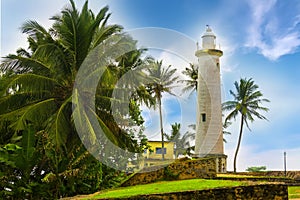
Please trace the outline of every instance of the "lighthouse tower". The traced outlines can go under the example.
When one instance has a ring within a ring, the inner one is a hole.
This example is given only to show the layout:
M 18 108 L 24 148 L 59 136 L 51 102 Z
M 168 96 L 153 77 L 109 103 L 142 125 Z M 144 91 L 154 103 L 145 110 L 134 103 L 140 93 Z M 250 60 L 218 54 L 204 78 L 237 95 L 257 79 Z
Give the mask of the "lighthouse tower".
M 222 51 L 216 48 L 216 37 L 211 28 L 207 25 L 204 33 L 202 36 L 202 43 L 201 48 L 197 47 L 195 54 L 198 59 L 199 70 L 198 73 L 197 100 L 197 117 L 196 130 L 195 153 L 195 157 L 214 157 L 217 163 L 216 170 L 218 172 L 226 172 L 226 155 L 224 155 L 223 142 L 222 112 L 221 103 L 221 95 L 220 72 L 220 65 L 219 58 L 223 55 Z

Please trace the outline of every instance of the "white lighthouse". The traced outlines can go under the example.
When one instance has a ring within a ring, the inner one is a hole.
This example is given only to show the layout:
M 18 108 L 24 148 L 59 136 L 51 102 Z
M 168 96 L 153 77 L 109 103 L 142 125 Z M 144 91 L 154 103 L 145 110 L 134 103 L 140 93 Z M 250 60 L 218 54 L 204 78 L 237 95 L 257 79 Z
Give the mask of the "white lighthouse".
M 215 157 L 217 165 L 216 167 L 217 172 L 226 172 L 226 155 L 224 155 L 223 142 L 222 114 L 221 101 L 220 67 L 219 59 L 223 54 L 222 50 L 216 49 L 216 37 L 211 28 L 207 25 L 204 33 L 202 36 L 202 43 L 201 48 L 197 47 L 197 51 L 195 53 L 198 59 L 199 71 L 198 70 L 197 103 L 197 117 L 196 130 L 195 153 L 195 157 Z

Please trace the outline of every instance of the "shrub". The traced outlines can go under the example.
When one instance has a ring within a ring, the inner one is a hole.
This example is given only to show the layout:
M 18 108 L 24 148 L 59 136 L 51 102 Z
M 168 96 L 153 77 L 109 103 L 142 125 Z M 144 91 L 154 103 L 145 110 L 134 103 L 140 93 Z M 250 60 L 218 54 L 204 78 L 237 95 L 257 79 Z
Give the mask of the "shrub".
M 255 166 L 253 167 L 248 167 L 246 170 L 246 171 L 251 172 L 258 172 L 265 171 L 266 170 L 266 166 Z

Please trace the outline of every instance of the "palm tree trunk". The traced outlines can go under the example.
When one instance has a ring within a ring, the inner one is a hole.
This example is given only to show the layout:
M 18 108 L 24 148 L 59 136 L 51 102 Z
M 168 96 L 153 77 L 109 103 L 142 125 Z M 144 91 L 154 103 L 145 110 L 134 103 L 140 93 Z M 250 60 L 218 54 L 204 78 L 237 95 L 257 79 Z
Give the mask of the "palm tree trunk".
M 162 141 L 162 160 L 164 160 L 164 137 L 163 124 L 162 117 L 161 102 L 161 97 L 158 97 L 159 108 L 160 122 L 161 133 Z
M 243 128 L 244 120 L 244 116 L 242 113 L 241 119 L 241 123 L 239 136 L 238 141 L 237 147 L 235 152 L 234 161 L 234 173 L 236 173 L 236 162 L 237 156 L 240 146 L 242 136 Z

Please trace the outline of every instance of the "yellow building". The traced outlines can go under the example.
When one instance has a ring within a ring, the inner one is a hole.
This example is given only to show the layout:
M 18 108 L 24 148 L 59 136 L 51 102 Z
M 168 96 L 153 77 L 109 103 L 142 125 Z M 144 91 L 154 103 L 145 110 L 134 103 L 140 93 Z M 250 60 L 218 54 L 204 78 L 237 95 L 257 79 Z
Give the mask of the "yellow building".
M 161 164 L 162 160 L 162 154 L 163 150 L 162 149 L 162 145 L 161 141 L 148 141 L 148 143 L 150 146 L 150 148 L 145 150 L 143 155 L 145 159 L 144 160 L 144 166 L 149 166 L 157 164 Z M 164 143 L 164 156 L 165 160 L 162 162 L 167 162 L 171 161 L 175 159 L 174 152 L 174 142 L 170 142 L 166 141 Z
M 172 163 L 173 162 L 175 158 L 174 151 L 174 142 L 170 142 L 166 141 L 164 143 L 164 160 L 162 160 L 162 145 L 161 141 L 148 141 L 149 146 L 150 144 L 150 149 L 145 149 L 143 154 L 141 158 L 137 159 L 137 162 L 128 162 L 127 167 L 128 171 L 133 172 L 148 166 L 159 165 Z

